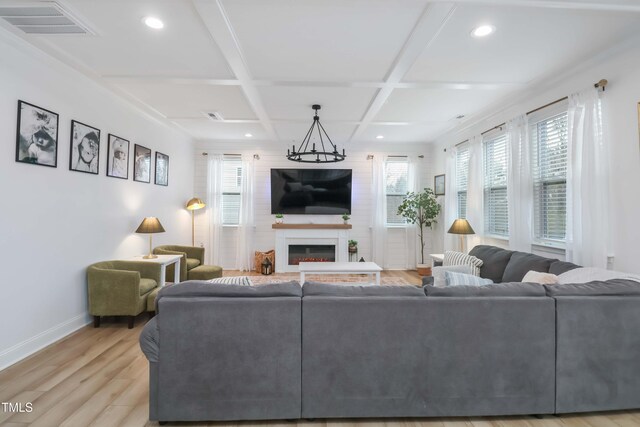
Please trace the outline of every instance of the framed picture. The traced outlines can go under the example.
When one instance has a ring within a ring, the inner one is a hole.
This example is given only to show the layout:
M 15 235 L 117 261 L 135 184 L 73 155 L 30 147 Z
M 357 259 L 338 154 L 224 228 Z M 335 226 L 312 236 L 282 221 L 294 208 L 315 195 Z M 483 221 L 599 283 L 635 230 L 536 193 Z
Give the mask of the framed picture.
M 145 147 L 135 144 L 134 147 L 134 181 L 150 183 L 150 172 L 151 150 Z
M 156 152 L 155 159 L 155 179 L 154 181 L 156 185 L 168 186 L 169 160 L 169 156 L 159 152 Z
M 130 145 L 129 141 L 112 134 L 108 134 L 108 145 L 107 170 L 106 175 L 112 177 L 124 179 L 128 179 L 128 163 L 129 145 Z
M 73 171 L 83 172 L 93 174 L 98 174 L 99 168 L 100 136 L 100 130 L 80 122 L 73 120 L 71 121 L 70 154 L 70 158 L 69 169 Z
M 57 167 L 58 131 L 58 124 L 59 118 L 58 114 L 26 102 L 19 100 L 18 105 L 17 135 L 16 142 L 16 162 L 20 162 L 53 167 Z
M 441 196 L 445 195 L 445 176 L 443 173 L 442 175 L 438 175 L 434 177 L 434 192 L 436 196 Z

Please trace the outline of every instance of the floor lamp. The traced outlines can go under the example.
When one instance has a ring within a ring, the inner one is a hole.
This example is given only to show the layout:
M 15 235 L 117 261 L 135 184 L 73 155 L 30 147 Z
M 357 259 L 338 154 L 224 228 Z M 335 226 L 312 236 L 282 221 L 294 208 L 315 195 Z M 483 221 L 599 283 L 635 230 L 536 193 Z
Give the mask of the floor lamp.
M 194 211 L 204 208 L 206 206 L 204 202 L 199 198 L 195 197 L 188 201 L 186 205 L 186 209 L 191 211 L 192 221 L 192 246 L 195 246 L 195 230 Z
M 466 219 L 456 219 L 453 223 L 447 233 L 459 235 L 460 241 L 460 252 L 464 252 L 464 241 L 465 235 L 476 234 L 472 228 L 469 223 Z

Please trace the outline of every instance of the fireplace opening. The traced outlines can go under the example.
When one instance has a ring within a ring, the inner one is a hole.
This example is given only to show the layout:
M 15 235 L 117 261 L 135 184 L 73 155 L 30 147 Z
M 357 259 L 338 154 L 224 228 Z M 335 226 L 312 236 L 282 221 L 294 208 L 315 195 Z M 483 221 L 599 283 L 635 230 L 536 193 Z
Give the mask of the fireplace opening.
M 335 254 L 336 250 L 336 245 L 288 245 L 288 251 L 289 255 L 288 260 L 289 265 L 299 265 L 300 262 L 335 262 L 336 258 Z

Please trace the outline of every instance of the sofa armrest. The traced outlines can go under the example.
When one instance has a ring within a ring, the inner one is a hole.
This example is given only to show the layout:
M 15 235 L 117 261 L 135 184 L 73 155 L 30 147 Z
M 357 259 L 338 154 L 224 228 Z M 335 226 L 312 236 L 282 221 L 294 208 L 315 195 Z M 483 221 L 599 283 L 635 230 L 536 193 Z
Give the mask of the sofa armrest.
M 187 255 L 188 258 L 192 258 L 197 259 L 200 261 L 200 265 L 204 265 L 205 263 L 204 257 L 205 249 L 201 247 L 193 247 L 187 246 L 185 251 Z
M 133 315 L 138 314 L 137 306 L 140 295 L 140 273 L 135 271 L 111 270 L 91 267 L 87 271 L 89 310 L 91 315 L 105 315 L 109 314 L 118 315 Z

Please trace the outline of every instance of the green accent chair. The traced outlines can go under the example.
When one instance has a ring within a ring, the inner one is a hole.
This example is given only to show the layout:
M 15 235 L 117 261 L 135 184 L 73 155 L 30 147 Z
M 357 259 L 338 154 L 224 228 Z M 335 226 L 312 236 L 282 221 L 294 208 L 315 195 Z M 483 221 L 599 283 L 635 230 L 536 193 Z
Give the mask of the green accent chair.
M 115 260 L 95 263 L 88 267 L 87 272 L 89 311 L 90 315 L 94 316 L 94 327 L 100 327 L 100 316 L 128 316 L 128 329 L 133 328 L 135 316 L 146 310 L 148 296 L 157 288 L 160 281 L 161 268 L 160 264 L 138 261 L 123 261 Z
M 174 245 L 164 245 L 154 248 L 153 253 L 159 255 L 163 254 L 182 255 L 180 263 L 180 281 L 193 280 L 207 280 L 222 277 L 222 267 L 216 266 L 204 265 L 204 258 L 205 252 L 204 248 L 198 247 Z M 167 266 L 166 278 L 170 278 L 174 277 L 174 264 Z

